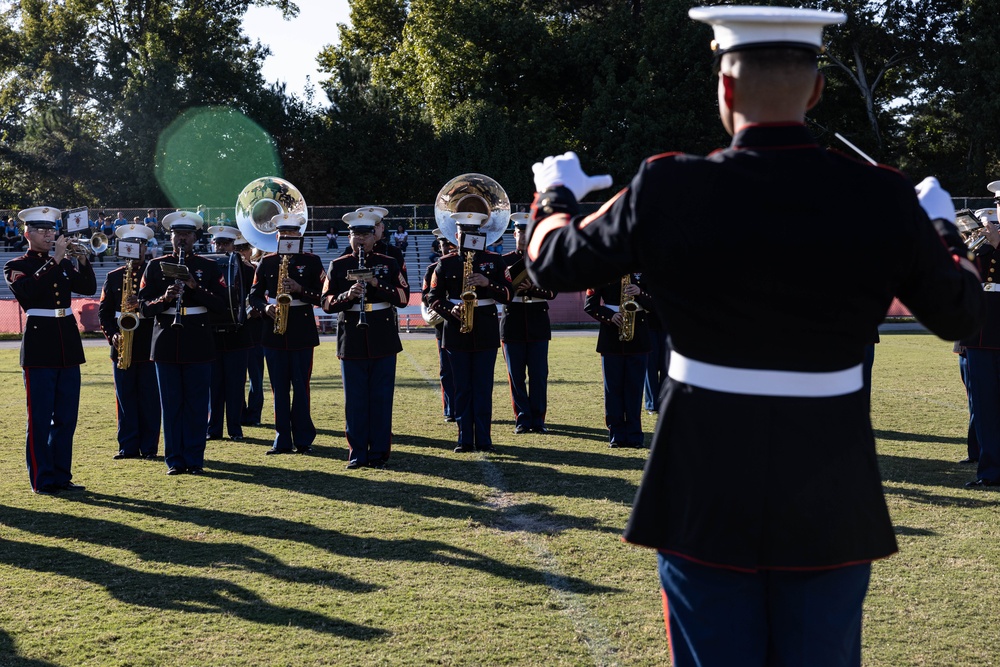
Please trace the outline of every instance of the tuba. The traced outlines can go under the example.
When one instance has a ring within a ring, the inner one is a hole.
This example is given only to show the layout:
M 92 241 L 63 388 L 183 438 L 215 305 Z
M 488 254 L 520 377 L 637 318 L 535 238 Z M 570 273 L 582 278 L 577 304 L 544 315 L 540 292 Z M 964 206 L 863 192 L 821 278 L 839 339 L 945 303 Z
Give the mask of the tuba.
M 619 334 L 619 340 L 625 342 L 631 341 L 634 337 L 635 315 L 638 310 L 638 305 L 635 301 L 633 295 L 626 295 L 626 287 L 631 284 L 631 274 L 625 274 L 621 280 L 620 305 L 620 310 L 622 317 L 622 321 Z
M 275 252 L 277 248 L 277 227 L 270 222 L 274 216 L 284 213 L 302 214 L 304 222 L 302 228 L 304 234 L 308 221 L 308 214 L 306 202 L 297 188 L 289 182 L 277 177 L 262 177 L 252 181 L 244 187 L 238 197 L 236 205 L 236 219 L 238 228 L 251 245 L 266 252 Z
M 134 295 L 134 289 L 133 285 L 135 265 L 135 260 L 127 260 L 123 282 L 120 310 L 120 314 L 117 319 L 119 330 L 119 337 L 117 347 L 117 367 L 123 371 L 130 367 L 132 355 L 132 344 L 133 332 L 140 326 L 135 304 L 131 303 Z

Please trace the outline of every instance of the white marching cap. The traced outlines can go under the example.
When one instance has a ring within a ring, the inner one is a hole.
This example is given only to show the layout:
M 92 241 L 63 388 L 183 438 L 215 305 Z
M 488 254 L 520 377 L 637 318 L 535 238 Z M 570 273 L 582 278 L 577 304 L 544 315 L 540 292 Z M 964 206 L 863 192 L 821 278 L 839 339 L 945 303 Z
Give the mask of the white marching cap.
M 154 236 L 153 230 L 144 224 L 129 223 L 116 228 L 115 232 L 115 236 L 120 239 L 131 239 L 143 242 L 146 242 Z
M 517 213 L 513 213 L 510 215 L 510 219 L 515 227 L 526 227 L 530 218 L 530 214 L 525 212 L 519 212 Z
M 240 230 L 235 229 L 236 237 L 234 240 L 234 246 L 246 245 L 250 246 L 249 240 L 245 238 Z
M 713 6 L 691 8 L 688 13 L 691 19 L 710 24 L 713 28 L 715 38 L 712 42 L 712 50 L 719 54 L 731 51 L 750 48 L 803 48 L 818 53 L 823 52 L 823 30 L 824 26 L 845 23 L 847 16 L 843 13 L 818 10 L 771 6 Z
M 285 212 L 272 217 L 270 221 L 272 226 L 278 230 L 296 230 L 303 231 L 306 221 L 304 217 L 298 213 L 291 213 Z
M 366 212 L 375 214 L 377 217 L 376 222 L 380 222 L 382 218 L 388 215 L 389 211 L 385 207 L 371 206 L 359 207 L 361 208 L 356 209 L 356 212 Z
M 38 228 L 49 229 L 55 228 L 57 222 L 61 221 L 61 210 L 46 205 L 41 207 L 35 207 L 21 210 L 18 214 L 18 218 L 27 225 Z
M 179 230 L 190 229 L 196 230 L 202 228 L 204 223 L 200 214 L 195 212 L 187 211 L 175 211 L 164 216 L 161 223 L 165 230 L 170 230 L 175 228 Z
M 975 211 L 975 216 L 983 223 L 987 222 L 998 223 L 998 216 L 996 207 L 991 207 L 989 208 L 983 208 Z
M 465 226 L 469 225 L 473 226 L 480 227 L 491 217 L 487 214 L 474 212 L 461 212 L 459 213 L 453 213 L 449 216 L 460 226 Z
M 996 193 L 1000 192 L 1000 180 L 996 181 L 992 181 L 986 186 L 988 191 L 992 192 L 996 194 Z
M 208 233 L 212 235 L 212 240 L 221 239 L 230 239 L 235 241 L 240 235 L 240 232 L 235 227 L 219 225 L 210 227 L 209 226 Z
M 350 231 L 373 231 L 375 224 L 381 220 L 382 215 L 367 208 L 355 210 L 355 212 L 346 214 L 342 217 L 342 221 L 349 226 Z

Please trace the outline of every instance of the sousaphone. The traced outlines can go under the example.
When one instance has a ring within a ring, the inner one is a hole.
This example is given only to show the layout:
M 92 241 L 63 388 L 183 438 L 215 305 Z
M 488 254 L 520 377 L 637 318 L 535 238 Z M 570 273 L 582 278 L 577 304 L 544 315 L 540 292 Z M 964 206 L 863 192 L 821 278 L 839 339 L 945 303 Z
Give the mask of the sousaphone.
M 468 173 L 457 176 L 446 183 L 439 192 L 435 200 L 434 211 L 437 227 L 448 241 L 457 246 L 456 223 L 451 214 L 461 212 L 474 212 L 483 213 L 490 216 L 480 229 L 486 236 L 486 245 L 492 245 L 507 229 L 511 212 L 510 201 L 505 191 L 494 179 L 479 173 Z
M 308 214 L 306 202 L 297 188 L 289 182 L 277 177 L 261 177 L 249 183 L 240 193 L 236 205 L 237 224 L 244 237 L 255 247 L 267 252 L 275 252 L 277 248 L 277 230 L 270 220 L 276 215 L 284 213 L 297 213 L 302 215 L 304 222 L 299 230 L 304 234 L 308 224 Z

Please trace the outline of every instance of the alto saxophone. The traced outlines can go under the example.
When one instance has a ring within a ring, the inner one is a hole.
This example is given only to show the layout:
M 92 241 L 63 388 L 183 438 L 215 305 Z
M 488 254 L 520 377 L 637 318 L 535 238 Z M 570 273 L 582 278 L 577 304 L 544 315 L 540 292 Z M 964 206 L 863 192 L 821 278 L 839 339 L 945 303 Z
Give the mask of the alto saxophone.
M 130 367 L 132 355 L 132 345 L 133 333 L 139 324 L 139 319 L 136 313 L 137 308 L 133 302 L 134 290 L 133 284 L 134 274 L 134 260 L 127 260 L 123 281 L 120 314 L 117 319 L 119 330 L 119 336 L 116 347 L 117 353 L 117 367 L 123 371 Z
M 620 306 L 620 312 L 622 316 L 622 322 L 620 326 L 619 336 L 619 340 L 625 342 L 631 341 L 634 335 L 635 315 L 638 309 L 638 305 L 635 301 L 633 296 L 626 294 L 626 287 L 631 284 L 631 274 L 626 274 L 621 281 Z
M 292 299 L 290 294 L 283 292 L 279 292 L 275 298 L 276 302 L 276 312 L 274 320 L 274 327 L 273 331 L 275 334 L 282 335 L 286 332 L 290 303 Z M 277 278 L 277 289 L 282 290 L 288 277 L 288 268 L 290 259 L 290 255 L 282 255 Z
M 474 286 L 470 284 L 473 271 L 474 252 L 471 251 L 466 253 L 463 268 L 463 282 L 462 286 L 460 309 L 461 333 L 469 333 L 473 330 L 475 309 L 478 304 L 478 300 Z

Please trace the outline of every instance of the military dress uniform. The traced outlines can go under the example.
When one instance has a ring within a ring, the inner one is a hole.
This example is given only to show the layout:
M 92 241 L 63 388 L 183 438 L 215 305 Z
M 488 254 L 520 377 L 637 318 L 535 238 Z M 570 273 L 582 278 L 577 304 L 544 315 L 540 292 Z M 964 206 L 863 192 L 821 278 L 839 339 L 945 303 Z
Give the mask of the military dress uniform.
M 367 327 L 359 327 L 362 311 L 360 299 L 350 298 L 348 292 L 356 281 L 348 277 L 347 272 L 359 268 L 358 256 L 353 254 L 339 258 L 331 262 L 323 292 L 323 308 L 325 312 L 338 313 L 337 340 L 337 355 L 340 360 L 345 400 L 345 432 L 349 449 L 349 467 L 384 465 L 389 458 L 391 447 L 392 409 L 397 355 L 402 349 L 393 308 L 405 303 L 405 284 L 396 261 L 389 256 L 371 252 L 364 255 L 364 265 L 378 281 L 378 286 L 367 285 L 365 289 L 364 315 Z
M 449 422 L 455 422 L 455 387 L 453 374 L 447 352 L 442 345 L 442 338 L 445 320 L 441 319 L 434 327 L 435 331 L 435 340 L 438 353 L 439 365 L 439 380 L 443 415 L 445 420 Z M 429 292 L 431 280 L 438 263 L 435 261 L 427 266 L 422 282 L 422 292 L 421 297 L 422 305 L 427 312 L 431 312 L 429 300 Z
M 179 256 L 172 254 L 153 259 L 147 265 L 142 278 L 139 294 L 141 316 L 154 319 L 150 358 L 155 362 L 161 402 L 165 461 L 169 474 L 198 473 L 203 471 L 210 397 L 211 368 L 215 352 L 209 313 L 225 311 L 227 286 L 215 261 L 192 254 L 185 255 L 184 263 L 198 286 L 194 290 L 185 285 L 180 299 L 167 299 L 165 293 L 175 280 L 164 275 L 163 264 L 177 264 Z M 201 225 L 201 218 L 193 212 L 176 212 L 165 215 L 162 223 L 166 229 L 193 229 L 195 224 Z M 176 321 L 183 325 L 180 329 L 173 326 Z M 177 317 L 178 300 L 182 313 Z
M 505 266 L 501 255 L 481 250 L 466 250 L 447 255 L 441 258 L 431 278 L 429 298 L 431 308 L 445 319 L 441 343 L 448 354 L 455 381 L 455 416 L 459 427 L 457 451 L 493 451 L 491 435 L 493 380 L 497 350 L 500 346 L 499 321 L 496 303 L 509 301 L 513 290 L 509 279 L 505 274 Z M 465 255 L 473 251 L 473 272 L 485 275 L 489 280 L 489 286 L 476 288 L 478 305 L 475 309 L 472 332 L 461 333 L 461 323 L 450 311 L 459 301 L 462 290 Z
M 742 664 L 751 658 L 739 653 L 753 649 L 755 664 L 766 664 L 775 645 L 792 653 L 786 664 L 860 665 L 861 613 L 872 560 L 892 554 L 898 548 L 884 498 L 862 376 L 865 346 L 896 295 L 931 331 L 950 340 L 970 334 L 979 324 L 983 288 L 963 264 L 965 247 L 949 222 L 931 223 L 921 204 L 946 220 L 941 201 L 951 202 L 934 182 L 921 183 L 924 200 L 915 197 L 913 184 L 897 172 L 822 149 L 800 121 L 737 126 L 730 147 L 705 157 L 672 153 L 646 159 L 629 185 L 592 215 L 578 218 L 574 194 L 588 191 L 573 155 L 549 158 L 535 167 L 538 191 L 528 250 L 530 275 L 540 285 L 563 291 L 615 280 L 637 270 L 669 328 L 671 356 L 653 444 L 625 535 L 627 541 L 657 548 L 674 658 L 678 664 Z M 691 9 L 694 19 L 754 17 L 756 29 L 716 30 L 719 49 L 726 50 L 738 36 L 757 36 L 751 46 L 779 38 L 787 49 L 792 18 L 804 15 L 815 34 L 808 48 L 819 49 L 824 17 L 846 17 L 817 10 L 733 7 Z M 720 279 L 714 239 L 698 223 L 707 205 L 720 201 L 739 202 L 741 222 L 726 227 L 726 244 L 741 251 L 727 255 L 726 276 Z M 893 234 L 873 234 L 869 222 L 874 209 L 892 211 Z M 833 194 L 817 207 L 817 187 Z M 821 285 L 807 278 L 823 267 Z M 724 120 L 735 114 L 723 106 Z
M 153 319 L 143 317 L 139 311 L 134 312 L 139 324 L 132 332 L 131 356 L 126 369 L 119 368 L 119 351 L 112 339 L 120 331 L 118 319 L 122 312 L 122 295 L 126 274 L 131 273 L 131 293 L 138 297 L 146 263 L 143 259 L 131 259 L 132 266 L 122 266 L 108 273 L 101 294 L 98 312 L 102 331 L 109 342 L 116 398 L 118 452 L 115 458 L 156 458 L 160 435 L 161 410 L 159 389 L 155 365 L 151 358 Z
M 611 320 L 620 309 L 622 279 L 597 288 L 587 289 L 584 310 L 600 324 L 596 351 L 601 355 L 604 384 L 605 418 L 609 433 L 610 447 L 643 447 L 644 439 L 641 423 L 642 398 L 648 355 L 650 348 L 650 334 L 646 318 L 647 312 L 651 307 L 651 300 L 648 294 L 641 292 L 633 297 L 639 309 L 634 313 L 634 329 L 632 341 L 619 340 L 620 328 Z M 629 274 L 631 283 L 642 288 L 642 273 L 637 272 Z
M 548 301 L 555 298 L 555 292 L 533 286 L 523 291 L 514 290 L 509 302 L 504 305 L 500 326 L 500 335 L 507 369 L 516 433 L 534 432 L 546 433 L 548 350 L 551 333 Z M 504 263 L 508 268 L 522 261 L 524 255 L 516 250 L 503 256 Z
M 244 325 L 250 338 L 250 347 L 248 351 L 247 368 L 247 379 L 248 389 L 242 412 L 242 425 L 259 426 L 261 422 L 265 391 L 263 382 L 264 370 L 264 355 L 262 345 L 263 329 L 266 318 L 258 311 L 249 304 L 249 289 L 252 284 L 256 268 L 256 264 L 244 261 L 245 270 L 244 277 L 249 276 L 248 280 L 244 283 L 248 296 L 245 307 L 246 311 L 246 319 Z M 248 243 L 242 238 L 237 240 L 236 246 Z
M 78 267 L 67 257 L 58 263 L 48 253 L 29 250 L 23 255 L 5 263 L 5 279 L 19 305 L 26 313 L 20 356 L 27 400 L 26 461 L 32 491 L 49 493 L 78 487 L 71 481 L 72 443 L 78 416 L 80 392 L 80 366 L 85 359 L 77 322 L 71 307 L 71 294 L 92 295 L 97 291 L 95 272 L 89 262 Z M 55 218 L 61 218 L 61 211 L 50 207 L 39 207 L 20 211 L 19 216 L 29 228 L 55 229 Z
M 274 333 L 273 320 L 264 318 L 262 344 L 274 402 L 275 436 L 270 453 L 309 452 L 316 437 L 316 430 L 310 414 L 310 386 L 314 348 L 320 344 L 313 307 L 319 306 L 326 274 L 319 257 L 311 253 L 298 253 L 289 256 L 288 276 L 302 286 L 303 292 L 294 295 L 288 310 L 287 327 L 284 334 Z M 283 256 L 272 252 L 262 258 L 256 270 L 249 298 L 251 306 L 263 312 L 269 303 L 273 303 L 277 294 L 278 273 Z
M 647 366 L 644 384 L 644 406 L 647 412 L 654 413 L 658 411 L 659 398 L 666 376 L 669 353 L 666 341 L 667 333 L 666 328 L 662 320 L 655 311 L 649 311 L 646 315 L 650 338 L 650 350 L 647 360 Z

